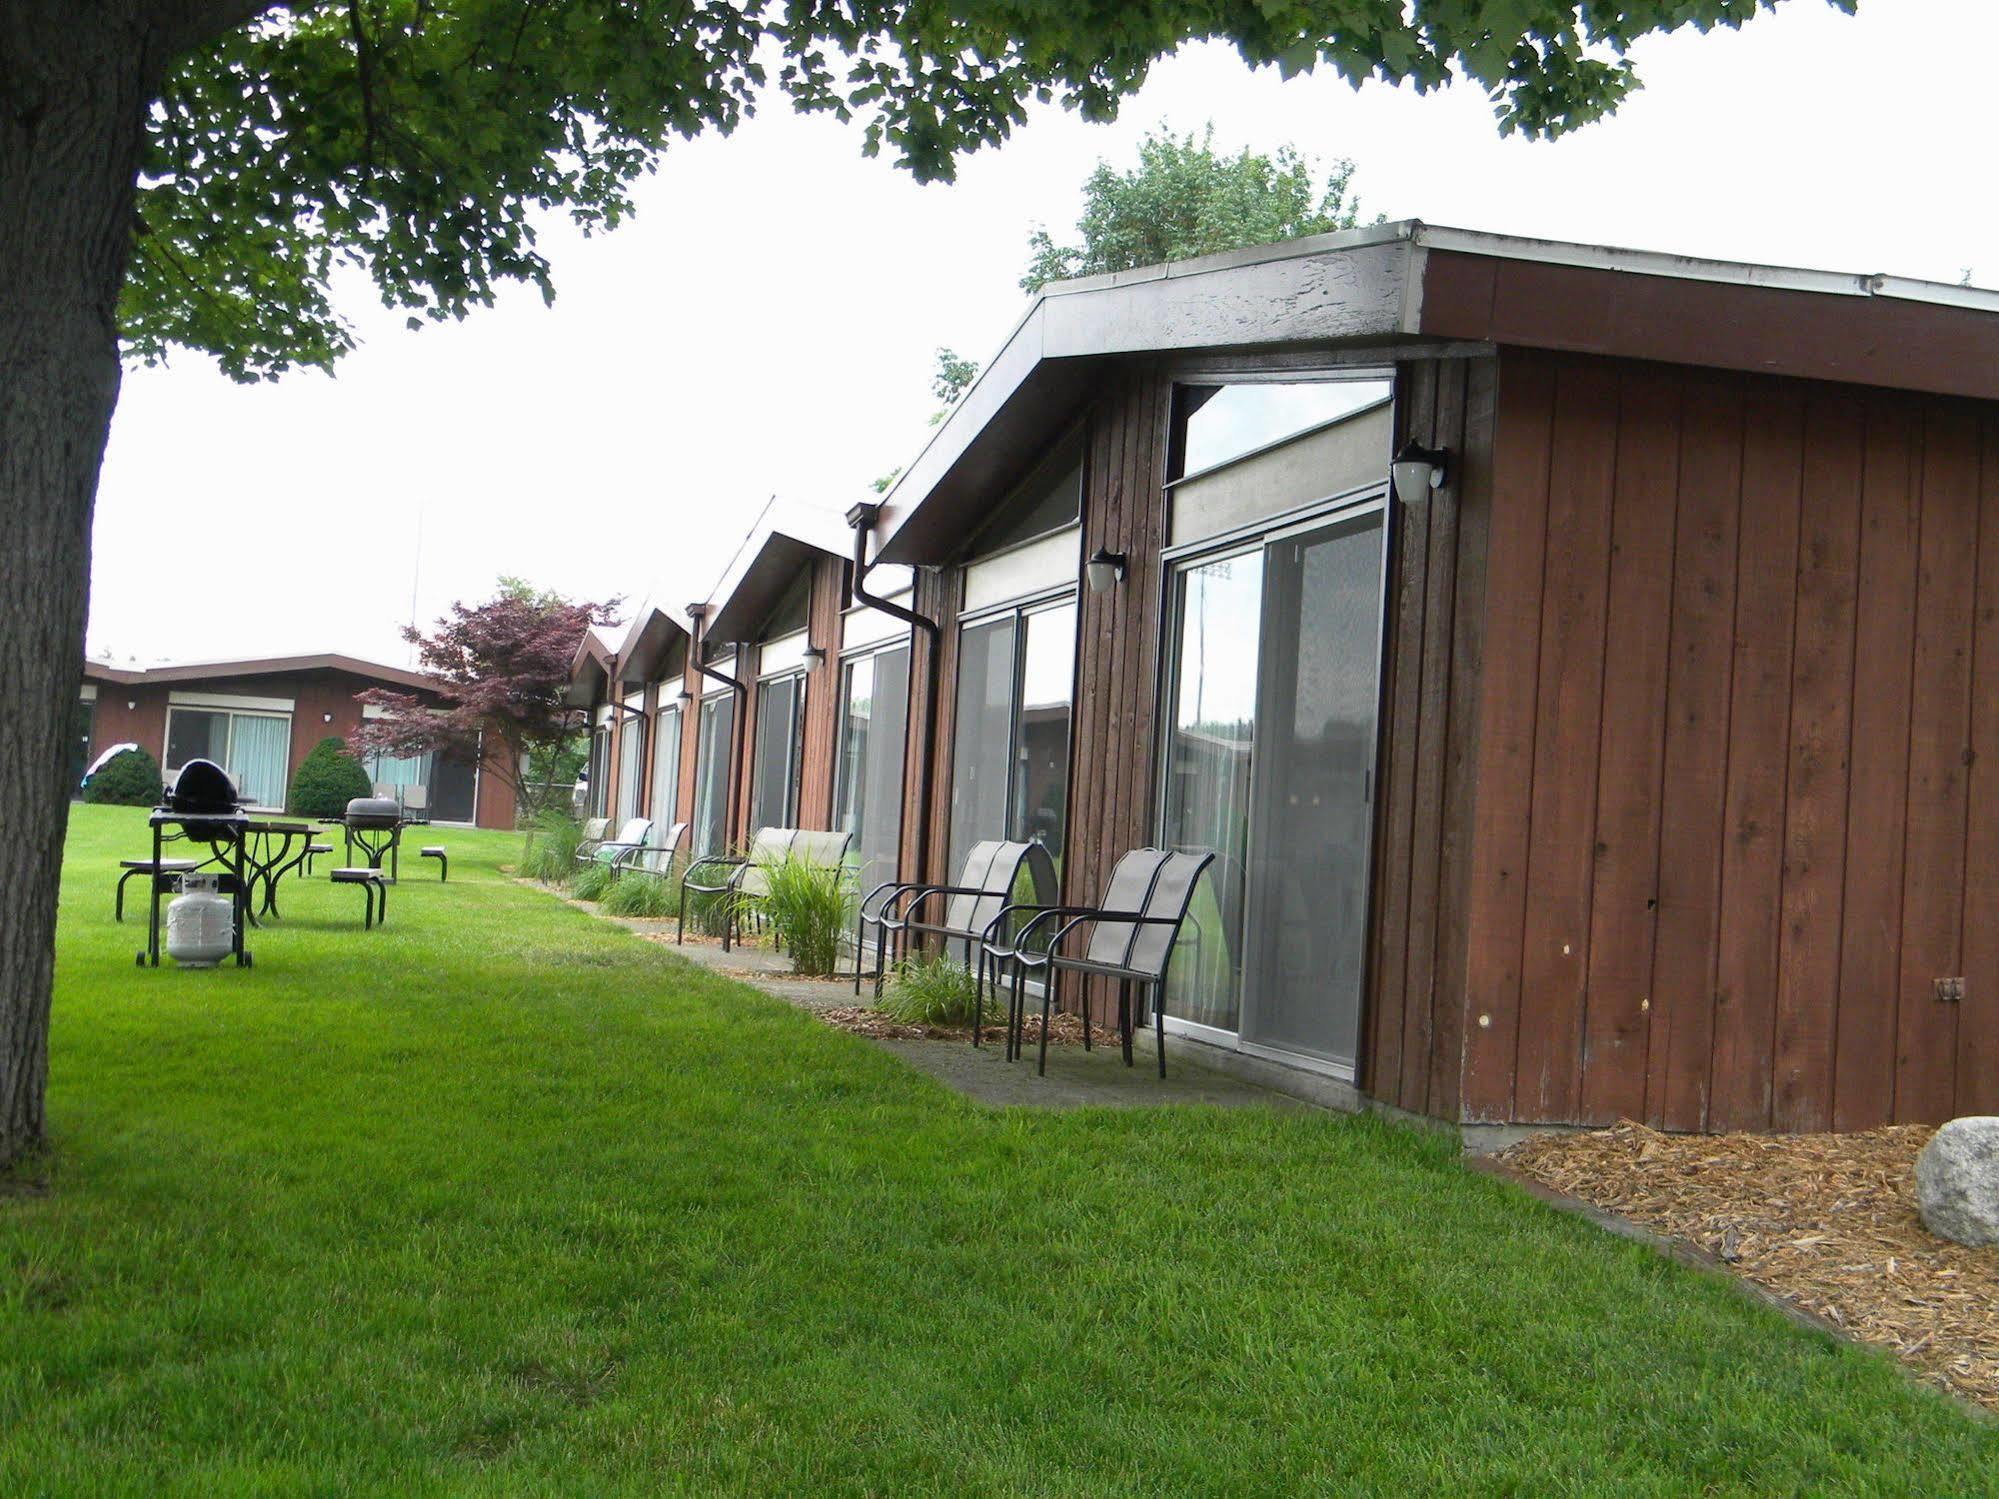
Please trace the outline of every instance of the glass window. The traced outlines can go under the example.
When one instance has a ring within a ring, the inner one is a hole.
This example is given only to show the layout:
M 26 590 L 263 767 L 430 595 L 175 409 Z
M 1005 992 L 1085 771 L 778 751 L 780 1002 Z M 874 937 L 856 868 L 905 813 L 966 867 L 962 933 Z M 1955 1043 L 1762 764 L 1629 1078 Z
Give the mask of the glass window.
M 1059 865 L 1065 832 L 1076 615 L 1074 602 L 1028 612 L 1013 612 L 963 628 L 961 638 L 954 736 L 951 814 L 951 868 L 955 874 L 973 843 L 998 837 L 1046 844 Z
M 642 770 L 644 765 L 646 719 L 627 712 L 621 715 L 618 740 L 617 819 L 620 824 L 639 815 Z
M 1244 963 L 1243 926 L 1263 571 L 1261 550 L 1196 564 L 1180 571 L 1175 581 L 1170 641 L 1174 661 L 1164 779 L 1162 839 L 1168 848 L 1216 855 L 1197 888 L 1170 970 L 1165 1012 L 1176 1017 L 1232 1031 L 1238 1028 Z
M 681 719 L 679 706 L 668 706 L 660 709 L 655 716 L 653 731 L 654 757 L 651 802 L 651 814 L 656 822 L 668 827 L 677 819 Z
M 1343 418 L 1387 399 L 1392 385 L 1384 379 L 1252 383 L 1181 387 L 1178 396 L 1178 459 L 1173 478 L 1194 474 Z
M 278 808 L 284 806 L 289 780 L 290 715 L 172 707 L 168 713 L 167 774 L 173 774 L 197 757 L 219 764 L 233 778 L 244 801 L 253 807 Z
M 607 799 L 609 775 L 609 750 L 610 736 L 607 728 L 599 727 L 592 732 L 588 772 L 589 779 L 587 804 L 589 817 L 608 817 Z
M 970 847 L 979 842 L 1004 836 L 1007 826 L 1007 805 L 1015 673 L 1014 664 L 1017 616 L 1007 615 L 992 621 L 966 627 L 961 631 L 953 739 L 949 873 L 954 880 Z
M 843 669 L 841 739 L 835 815 L 836 827 L 852 837 L 851 857 L 858 867 L 858 885 L 863 894 L 896 877 L 903 801 L 902 780 L 908 710 L 909 650 L 900 647 L 849 660 Z
M 806 629 L 808 624 L 812 574 L 811 568 L 802 568 L 774 607 L 758 638 L 765 640 Z
M 794 827 L 797 805 L 800 711 L 804 680 L 802 674 L 789 674 L 761 682 L 758 686 L 751 791 L 750 829 Z
M 733 693 L 718 693 L 701 701 L 697 734 L 697 771 L 694 816 L 694 851 L 698 855 L 724 852 L 727 844 L 727 801 L 733 729 Z
M 170 709 L 166 771 L 171 775 L 193 759 L 206 759 L 219 765 L 227 759 L 228 713 L 175 707 Z
M 998 508 L 995 520 L 975 539 L 971 550 L 977 555 L 1003 549 L 1077 523 L 1081 512 L 1083 465 L 1080 441 L 1065 444 L 1035 469 Z

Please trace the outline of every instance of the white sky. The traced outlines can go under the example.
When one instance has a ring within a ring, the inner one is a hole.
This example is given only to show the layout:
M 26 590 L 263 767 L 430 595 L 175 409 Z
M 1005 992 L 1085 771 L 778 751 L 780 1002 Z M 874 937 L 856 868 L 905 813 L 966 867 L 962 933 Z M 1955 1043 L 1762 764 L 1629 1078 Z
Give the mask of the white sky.
M 559 292 L 552 309 L 523 287 L 463 323 L 409 333 L 358 284 L 346 304 L 364 343 L 331 378 L 309 372 L 253 388 L 230 384 L 195 356 L 127 376 L 100 488 L 89 645 L 93 654 L 153 662 L 338 649 L 399 664 L 409 657 L 396 632 L 412 611 L 426 624 L 454 599 L 483 599 L 503 572 L 580 597 L 703 597 L 767 495 L 844 510 L 876 475 L 908 461 L 926 436 L 933 348 L 944 343 L 984 362 L 1023 310 L 1017 284 L 1033 222 L 1070 239 L 1082 179 L 1101 155 L 1126 166 L 1140 134 L 1161 122 L 1182 133 L 1214 120 L 1218 147 L 1295 145 L 1320 157 L 1351 155 L 1364 211 L 1458 226 L 1777 263 L 1999 284 L 1999 204 L 1982 161 L 1993 116 L 1978 70 L 1999 52 L 1999 3 L 1985 0 L 1870 0 L 1853 20 L 1814 0 L 1794 0 L 1740 32 L 1666 37 L 1636 52 L 1647 87 L 1611 121 L 1550 145 L 1501 140 L 1476 89 L 1434 95 L 1250 73 L 1226 48 L 1191 51 L 1161 66 L 1112 127 L 1042 110 L 1007 148 L 967 159 L 956 185 L 920 187 L 884 160 L 861 157 L 859 132 L 772 104 L 737 135 L 673 147 L 639 193 L 640 215 L 615 234 L 587 242 L 558 223 L 543 233 Z M 155 556 L 174 553 L 182 506 L 197 507 L 226 537 L 200 579 L 161 571 Z

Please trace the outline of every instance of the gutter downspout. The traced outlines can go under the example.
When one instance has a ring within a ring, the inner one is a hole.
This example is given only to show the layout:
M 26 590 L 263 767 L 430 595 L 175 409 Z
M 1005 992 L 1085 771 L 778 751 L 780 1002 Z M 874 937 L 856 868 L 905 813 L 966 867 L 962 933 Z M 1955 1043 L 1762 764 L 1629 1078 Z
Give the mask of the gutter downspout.
M 926 708 L 920 755 L 916 877 L 920 879 L 931 852 L 935 742 L 939 708 L 941 668 L 941 630 L 937 621 L 867 591 L 864 580 L 870 567 L 867 557 L 867 539 L 878 515 L 879 505 L 863 501 L 849 509 L 845 518 L 854 531 L 853 576 L 850 591 L 855 600 L 923 631 L 928 640 Z
M 724 685 L 736 698 L 732 708 L 732 729 L 729 754 L 732 761 L 744 752 L 742 740 L 746 717 L 747 689 L 743 681 L 712 669 L 702 658 L 706 642 L 705 619 L 708 612 L 707 602 L 688 604 L 687 612 L 696 629 L 689 651 L 689 661 L 700 674 Z M 728 838 L 733 817 L 734 778 L 730 767 L 725 767 L 725 843 Z M 696 777 L 699 785 L 699 738 L 697 732 Z

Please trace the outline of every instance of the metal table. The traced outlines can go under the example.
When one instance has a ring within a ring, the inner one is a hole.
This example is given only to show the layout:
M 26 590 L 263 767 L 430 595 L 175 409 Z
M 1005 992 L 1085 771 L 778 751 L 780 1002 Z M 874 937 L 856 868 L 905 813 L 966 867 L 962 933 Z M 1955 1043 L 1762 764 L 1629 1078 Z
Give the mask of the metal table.
M 247 875 L 246 911 L 256 925 L 260 916 L 280 917 L 276 896 L 277 884 L 283 876 L 303 867 L 313 843 L 325 830 L 313 823 L 293 821 L 261 820 L 244 823 L 242 844 Z
M 148 818 L 153 840 L 152 855 L 155 866 L 160 863 L 168 827 L 178 827 L 186 840 L 209 844 L 213 853 L 207 863 L 220 862 L 232 883 L 233 920 L 232 949 L 238 966 L 252 966 L 251 955 L 244 945 L 244 931 L 250 914 L 245 843 L 249 820 L 243 812 L 195 813 L 158 809 Z M 159 967 L 160 945 L 160 893 L 168 877 L 155 874 L 150 880 L 150 891 L 147 947 L 136 955 L 139 966 Z

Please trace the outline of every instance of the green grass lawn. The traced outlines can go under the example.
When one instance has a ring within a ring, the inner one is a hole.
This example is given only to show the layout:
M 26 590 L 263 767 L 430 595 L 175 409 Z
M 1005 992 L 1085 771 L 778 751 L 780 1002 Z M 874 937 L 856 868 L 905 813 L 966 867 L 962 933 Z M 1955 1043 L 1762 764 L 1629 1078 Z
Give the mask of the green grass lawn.
M 110 922 L 113 862 L 142 845 L 141 813 L 84 807 L 72 815 L 53 1044 L 53 1157 L 0 1198 L 0 1492 L 1291 1492 L 1967 1492 L 1999 1490 L 1999 1431 L 1908 1383 L 1886 1360 L 1801 1331 L 1727 1289 L 1462 1170 L 1444 1143 L 1372 1121 L 1246 1111 L 1000 1112 L 961 1101 L 887 1054 L 498 876 L 517 839 L 451 832 L 452 882 L 407 859 L 386 930 L 363 934 L 358 890 L 292 886 L 284 922 L 254 935 L 253 970 L 135 970 L 142 925 Z

